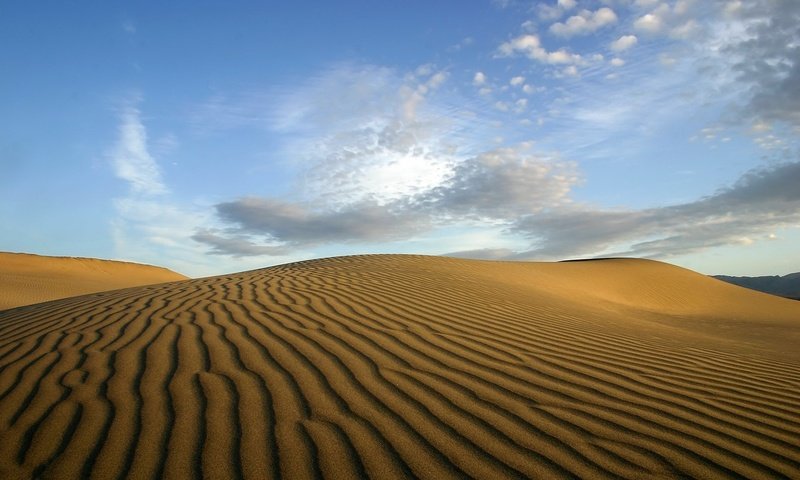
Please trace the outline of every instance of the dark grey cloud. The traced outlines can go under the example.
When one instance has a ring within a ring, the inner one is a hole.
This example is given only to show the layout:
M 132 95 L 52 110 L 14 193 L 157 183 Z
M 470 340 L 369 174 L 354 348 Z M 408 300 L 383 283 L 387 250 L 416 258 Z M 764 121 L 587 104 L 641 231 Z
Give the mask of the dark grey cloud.
M 326 210 L 274 199 L 250 197 L 216 205 L 217 216 L 227 226 L 224 231 L 199 231 L 193 238 L 212 247 L 214 252 L 235 255 L 282 255 L 303 247 L 335 243 L 374 242 L 406 239 L 437 226 L 455 225 L 468 220 L 483 219 L 531 241 L 531 248 L 521 252 L 490 248 L 448 253 L 452 256 L 493 259 L 558 259 L 613 251 L 613 255 L 664 257 L 689 253 L 711 247 L 749 242 L 764 237 L 782 226 L 800 226 L 800 162 L 783 163 L 749 171 L 732 185 L 694 202 L 639 210 L 608 210 L 569 202 L 568 193 L 578 179 L 570 164 L 521 154 L 517 150 L 499 149 L 469 159 L 457 167 L 449 183 L 417 196 L 389 204 L 363 202 Z M 264 246 L 255 242 L 253 238 L 263 238 Z
M 415 233 L 427 229 L 428 218 L 424 215 L 409 211 L 399 211 L 391 206 L 364 203 L 337 210 L 313 210 L 301 205 L 268 198 L 249 197 L 218 204 L 215 208 L 219 218 L 229 226 L 224 233 L 206 230 L 198 231 L 192 238 L 213 247 L 213 252 L 238 256 L 257 255 L 283 255 L 302 247 L 334 243 L 369 242 L 385 241 L 410 237 Z M 276 245 L 259 245 L 249 239 L 255 237 Z
M 762 237 L 779 227 L 800 225 L 800 161 L 749 171 L 733 185 L 694 202 L 670 206 L 640 210 L 617 211 L 578 206 L 520 218 L 511 229 L 533 239 L 535 243 L 531 250 L 513 256 L 519 258 L 559 258 L 596 253 L 621 244 L 630 246 L 612 255 L 660 257 L 689 253 L 711 247 L 752 241 L 752 237 Z
M 364 201 L 343 206 L 331 204 L 327 210 L 270 198 L 249 197 L 215 205 L 217 217 L 226 225 L 226 233 L 203 231 L 196 234 L 193 238 L 214 248 L 213 252 L 240 255 L 284 254 L 286 250 L 321 244 L 382 241 L 404 239 L 437 225 L 444 225 L 470 219 L 489 219 L 496 222 L 506 223 L 522 215 L 557 206 L 568 201 L 568 192 L 578 180 L 575 167 L 571 163 L 529 154 L 523 149 L 502 148 L 489 151 L 465 160 L 455 168 L 449 180 L 439 187 L 386 204 Z M 262 246 L 252 242 L 250 237 L 259 237 L 283 247 Z
M 216 210 L 221 219 L 237 226 L 242 232 L 267 235 L 277 241 L 293 244 L 313 244 L 358 241 L 381 241 L 404 237 L 412 234 L 424 226 L 425 220 L 424 216 L 406 211 L 397 211 L 388 206 L 375 204 L 357 204 L 344 209 L 331 211 L 313 211 L 301 205 L 265 198 L 249 197 L 234 201 L 218 204 Z
M 292 249 L 285 246 L 277 245 L 261 245 L 256 243 L 243 235 L 234 233 L 228 235 L 213 229 L 200 229 L 190 238 L 213 248 L 208 253 L 224 255 L 230 255 L 234 257 L 259 256 L 259 255 L 280 256 L 290 254 Z
M 739 80 L 749 87 L 750 96 L 745 101 L 745 113 L 758 119 L 768 121 L 782 121 L 800 127 L 800 3 L 796 0 L 748 0 L 734 14 L 745 22 L 746 28 L 744 33 L 735 37 L 722 49 L 722 53 L 734 59 L 733 69 Z

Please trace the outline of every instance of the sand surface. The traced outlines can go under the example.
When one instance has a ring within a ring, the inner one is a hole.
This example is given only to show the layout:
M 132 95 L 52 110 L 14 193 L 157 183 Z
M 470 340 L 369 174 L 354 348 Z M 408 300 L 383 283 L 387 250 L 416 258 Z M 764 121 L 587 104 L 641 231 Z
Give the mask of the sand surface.
M 86 258 L 44 256 L 28 254 L 0 252 L 0 310 L 83 294 L 143 285 L 186 279 L 187 277 L 164 268 L 133 263 Z
M 317 260 L 216 277 L 93 294 L 0 312 L 0 478 L 377 478 L 544 478 L 800 478 L 800 303 L 740 288 L 668 264 L 639 260 L 610 260 L 548 264 L 487 262 L 434 257 L 374 255 Z

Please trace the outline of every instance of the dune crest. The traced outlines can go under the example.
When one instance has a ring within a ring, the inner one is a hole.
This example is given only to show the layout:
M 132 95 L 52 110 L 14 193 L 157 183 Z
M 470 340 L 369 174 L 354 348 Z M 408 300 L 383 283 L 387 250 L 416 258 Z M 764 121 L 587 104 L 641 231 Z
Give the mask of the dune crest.
M 0 252 L 0 310 L 84 294 L 117 289 L 186 279 L 187 277 L 164 268 L 127 262 L 74 257 L 57 257 L 18 253 Z
M 794 350 L 800 328 L 800 303 L 749 291 L 664 263 L 635 260 L 546 264 L 476 261 L 424 256 L 374 255 L 315 260 L 228 275 L 100 293 L 0 312 L 0 478 L 490 478 L 800 478 L 800 357 Z

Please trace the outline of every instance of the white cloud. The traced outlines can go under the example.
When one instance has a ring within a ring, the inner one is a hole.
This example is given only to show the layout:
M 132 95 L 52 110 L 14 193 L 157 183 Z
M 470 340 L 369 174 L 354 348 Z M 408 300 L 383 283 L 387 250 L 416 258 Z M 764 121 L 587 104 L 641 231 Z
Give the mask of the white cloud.
M 418 66 L 414 73 L 418 77 L 425 77 L 430 76 L 433 72 L 433 68 L 435 67 L 431 64 L 425 64 Z
M 109 157 L 116 175 L 130 184 L 130 190 L 112 201 L 116 216 L 111 222 L 110 227 L 116 257 L 146 263 L 162 265 L 188 275 L 207 275 L 219 273 L 219 264 L 206 255 L 207 247 L 193 241 L 192 236 L 196 231 L 213 226 L 216 222 L 207 208 L 196 205 L 181 205 L 174 202 L 161 176 L 159 165 L 152 152 L 160 150 L 167 152 L 178 147 L 178 140 L 167 134 L 162 142 L 154 142 L 157 148 L 153 149 L 136 100 L 127 102 L 119 113 L 119 135 L 112 149 Z M 246 261 L 231 260 L 226 268 L 237 269 L 248 269 L 265 265 L 257 259 Z M 290 261 L 296 258 L 284 256 L 280 260 Z M 271 255 L 279 255 L 274 250 Z
M 510 79 L 509 84 L 513 86 L 517 86 L 521 85 L 525 82 L 525 78 L 521 76 L 515 76 Z
M 524 34 L 500 45 L 497 51 L 497 56 L 502 57 L 512 56 L 516 54 L 522 54 L 531 59 L 547 64 L 559 65 L 568 64 L 580 64 L 584 62 L 583 58 L 578 54 L 571 53 L 562 48 L 556 51 L 548 51 L 542 47 L 539 37 L 532 34 Z
M 548 5 L 544 3 L 540 3 L 537 5 L 538 15 L 541 20 L 547 21 L 551 21 L 559 18 L 566 12 L 573 9 L 577 6 L 577 0 L 558 0 L 555 5 Z
M 581 177 L 575 164 L 553 156 L 541 155 L 532 152 L 529 145 L 523 144 L 513 147 L 492 149 L 458 163 L 453 170 L 449 179 L 416 200 L 421 205 L 429 207 L 434 215 L 454 216 L 457 222 L 461 215 L 505 221 L 512 221 L 520 215 L 542 212 L 560 206 L 570 204 L 569 194 L 572 188 L 581 182 Z
M 573 65 L 569 65 L 571 66 L 566 67 L 562 70 L 562 74 L 566 76 L 575 77 L 579 75 L 578 68 Z
M 638 18 L 634 23 L 634 27 L 638 30 L 650 33 L 655 33 L 660 31 L 663 26 L 663 22 L 660 17 L 654 14 L 650 13 L 651 14 L 646 14 Z
M 569 18 L 563 23 L 559 22 L 550 26 L 550 32 L 556 35 L 567 37 L 578 35 L 585 35 L 594 32 L 599 29 L 617 22 L 618 18 L 614 11 L 607 7 L 603 7 L 593 12 L 586 10 L 582 10 L 576 15 Z
M 473 85 L 477 86 L 481 86 L 485 84 L 487 79 L 486 80 L 486 76 L 483 72 L 477 71 L 479 72 L 476 72 L 473 78 Z
M 120 114 L 120 125 L 118 129 L 118 139 L 110 154 L 111 162 L 117 177 L 128 182 L 133 193 L 150 195 L 166 193 L 167 189 L 162 181 L 160 169 L 147 149 L 147 132 L 140 118 L 140 113 L 134 102 L 125 105 Z
M 542 48 L 540 40 L 538 36 L 533 34 L 524 34 L 502 44 L 498 48 L 498 54 L 501 56 L 509 56 L 521 52 L 532 56 L 534 52 Z
M 756 133 L 761 133 L 768 132 L 773 129 L 771 124 L 762 120 L 756 120 L 751 127 L 751 132 Z
M 623 59 L 617 58 L 613 58 L 610 62 L 612 66 L 619 67 L 625 65 L 625 61 Z
M 435 89 L 442 85 L 446 81 L 447 77 L 447 73 L 443 71 L 439 71 L 431 76 L 427 82 L 426 87 L 431 89 Z
M 738 15 L 742 11 L 743 3 L 741 0 L 734 0 L 726 2 L 723 8 L 723 14 L 727 17 L 734 17 Z
M 691 19 L 675 27 L 670 30 L 670 37 L 683 40 L 687 40 L 698 34 L 700 30 L 700 25 L 693 19 Z
M 434 188 L 384 205 L 367 202 L 356 202 L 338 207 L 330 206 L 313 207 L 303 202 L 289 202 L 271 198 L 247 197 L 214 205 L 215 213 L 225 228 L 198 229 L 192 239 L 213 248 L 211 252 L 239 257 L 268 254 L 280 254 L 315 245 L 358 243 L 408 239 L 437 227 L 469 225 L 478 221 L 507 226 L 521 215 L 541 212 L 570 203 L 569 191 L 581 180 L 575 165 L 555 157 L 538 155 L 530 151 L 530 145 L 521 144 L 515 147 L 492 149 L 461 160 L 452 168 L 447 178 Z
M 693 6 L 693 2 L 682 0 L 678 0 L 671 6 L 667 3 L 654 3 L 655 8 L 648 13 L 639 17 L 634 21 L 633 25 L 636 30 L 649 34 L 657 34 L 667 32 L 674 38 L 682 39 L 686 39 L 700 32 L 700 27 L 699 18 L 687 18 L 691 13 Z
M 440 182 L 461 150 L 469 150 L 494 132 L 475 131 L 478 123 L 474 115 L 496 114 L 490 106 L 476 99 L 466 101 L 455 92 L 441 88 L 446 80 L 446 73 L 431 69 L 428 77 L 410 77 L 405 73 L 370 65 L 338 64 L 307 80 L 281 90 L 272 99 L 270 117 L 292 117 L 292 123 L 284 122 L 276 126 L 283 142 L 275 155 L 291 159 L 296 179 L 292 189 L 299 198 L 316 204 L 339 207 L 356 202 L 388 203 L 426 189 Z M 489 96 L 488 76 L 481 71 L 477 79 L 485 82 L 478 91 Z
M 627 50 L 637 44 L 638 40 L 635 35 L 624 35 L 613 41 L 610 45 L 611 50 L 615 52 L 619 52 Z
M 689 12 L 692 2 L 688 0 L 677 0 L 673 6 L 673 10 L 672 11 L 675 15 L 680 16 L 686 15 Z

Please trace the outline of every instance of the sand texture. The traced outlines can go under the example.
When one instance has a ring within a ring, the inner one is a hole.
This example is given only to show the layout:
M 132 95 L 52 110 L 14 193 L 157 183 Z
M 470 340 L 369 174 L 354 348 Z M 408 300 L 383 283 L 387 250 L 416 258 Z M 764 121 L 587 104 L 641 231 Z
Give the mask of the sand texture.
M 547 264 L 485 262 L 436 257 L 376 255 L 315 260 L 236 274 L 92 294 L 0 312 L 0 478 L 106 479 L 209 478 L 285 479 L 352 478 L 470 478 L 800 478 L 800 303 L 748 290 L 667 264 L 641 260 L 609 260 Z
M 43 256 L 28 254 L 0 252 L 0 310 L 83 294 L 186 279 L 187 277 L 164 268 L 125 262 L 84 258 Z

